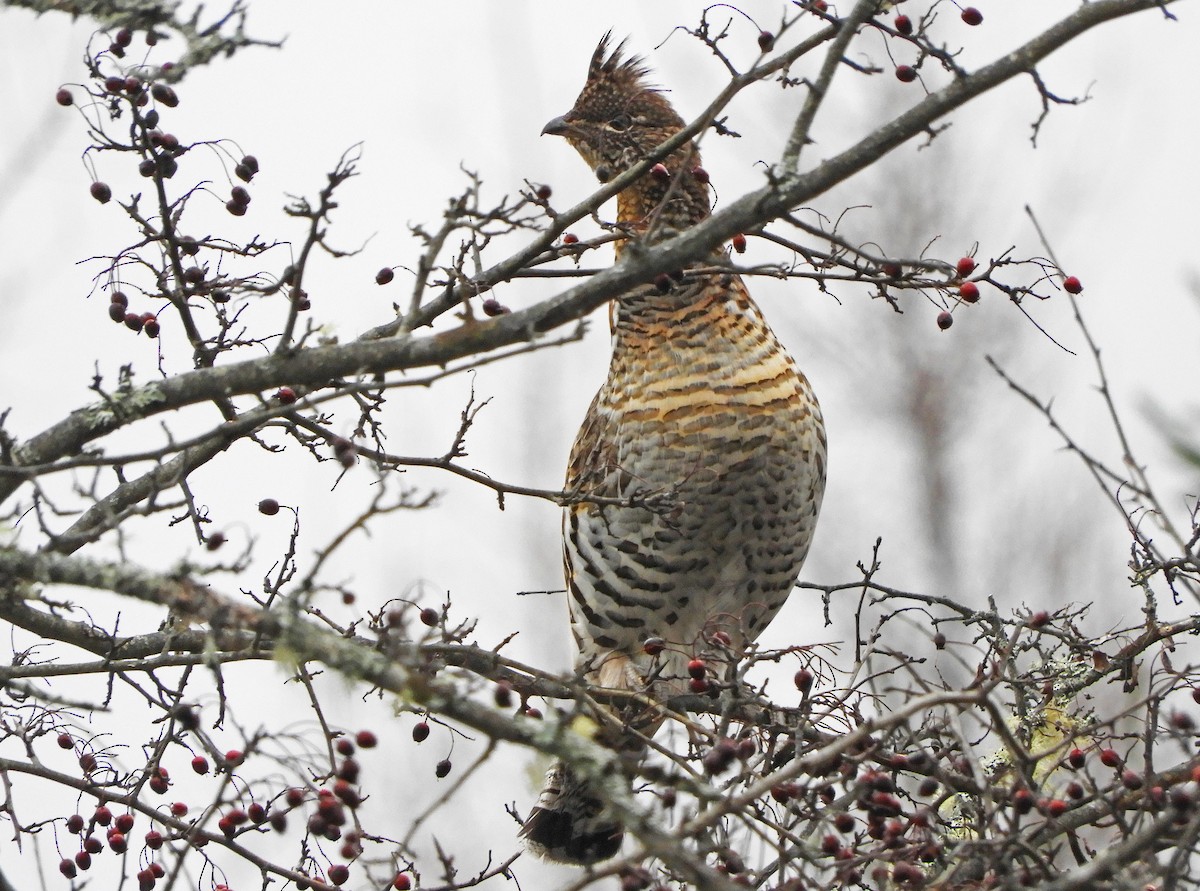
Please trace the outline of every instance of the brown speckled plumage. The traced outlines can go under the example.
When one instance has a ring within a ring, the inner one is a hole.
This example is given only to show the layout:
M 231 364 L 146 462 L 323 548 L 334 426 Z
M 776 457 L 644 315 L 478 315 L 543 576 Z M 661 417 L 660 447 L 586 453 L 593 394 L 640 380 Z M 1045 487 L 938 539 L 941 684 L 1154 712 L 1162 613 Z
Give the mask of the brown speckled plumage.
M 582 503 L 568 508 L 564 520 L 564 560 L 579 667 L 598 686 L 644 691 L 658 700 L 686 689 L 686 661 L 698 654 L 715 657 L 711 634 L 724 630 L 736 648 L 757 637 L 784 603 L 796 580 L 813 534 L 824 488 L 826 443 L 819 406 L 809 384 L 766 323 L 739 275 L 685 271 L 666 291 L 652 283 L 623 295 L 615 303 L 612 359 L 607 378 L 590 407 L 572 449 L 566 488 L 602 497 L 661 496 L 670 502 L 670 510 Z M 623 58 L 620 46 L 609 55 L 607 35 L 593 55 L 585 88 L 569 113 L 548 123 L 546 132 L 565 136 L 604 181 L 633 165 L 684 125 L 660 92 L 648 86 L 640 60 Z M 565 862 L 590 863 L 613 856 L 621 844 L 621 830 L 595 795 L 559 763 L 548 774 L 547 787 L 521 833 L 536 853 Z M 694 145 L 685 145 L 663 161 L 671 176 L 647 175 L 619 195 L 618 220 L 634 238 L 649 239 L 696 224 L 710 214 L 709 186 L 692 172 L 701 163 Z M 620 716 L 641 733 L 652 733 L 655 725 L 643 715 Z M 666 650 L 655 658 L 644 653 L 643 643 L 652 636 L 666 641 Z

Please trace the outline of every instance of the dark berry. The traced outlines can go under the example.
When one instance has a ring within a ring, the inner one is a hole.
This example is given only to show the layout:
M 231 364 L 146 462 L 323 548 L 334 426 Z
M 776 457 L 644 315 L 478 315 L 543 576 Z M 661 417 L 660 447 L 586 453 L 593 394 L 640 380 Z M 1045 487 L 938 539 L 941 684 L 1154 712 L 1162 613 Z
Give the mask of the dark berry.
M 85 871 L 90 868 L 92 859 L 90 853 L 85 850 L 81 850 L 74 855 L 74 862 L 78 867 L 80 869 Z
M 289 387 L 281 387 L 276 392 L 274 398 L 282 404 L 289 405 L 295 403 L 298 397 L 295 391 Z M 276 512 L 279 506 L 276 503 Z
M 364 749 L 374 748 L 378 741 L 375 733 L 369 730 L 361 730 L 356 734 L 355 739 L 358 746 Z
M 56 93 L 55 99 L 58 104 L 65 107 L 73 104 L 73 97 L 70 91 L 65 88 L 60 88 Z
M 143 329 L 145 334 L 150 338 L 156 338 L 160 332 L 160 324 L 157 319 L 153 317 L 145 321 Z
M 562 243 L 565 245 L 575 245 L 578 241 L 578 237 L 571 233 L 564 233 L 562 237 Z
M 1063 286 L 1068 293 L 1077 294 L 1081 292 L 1083 287 L 1079 279 L 1074 276 L 1069 276 L 1064 279 Z
M 438 611 L 430 607 L 426 607 L 420 611 L 420 619 L 423 624 L 432 627 L 438 624 L 440 616 Z
M 336 885 L 340 885 L 346 882 L 349 877 L 349 869 L 347 866 L 338 864 L 330 867 L 328 873 L 328 877 L 331 882 Z
M 72 834 L 79 834 L 82 830 L 85 824 L 84 818 L 78 814 L 74 814 L 67 818 L 66 825 L 67 830 Z
M 276 515 L 280 509 L 280 504 L 276 499 L 270 498 L 264 498 L 258 504 L 258 508 L 259 512 L 265 515 L 270 516 Z
M 765 53 L 769 52 L 773 49 L 775 41 L 775 37 L 772 32 L 763 30 L 758 36 L 757 41 L 760 50 Z
M 814 678 L 812 672 L 807 669 L 799 669 L 794 676 L 794 684 L 801 693 L 806 693 L 811 689 Z
M 228 212 L 232 215 L 238 217 L 244 216 L 247 211 L 247 205 L 239 203 L 231 199 L 225 206 Z
M 451 772 L 452 764 L 449 759 L 445 759 L 438 762 L 435 767 L 435 774 L 437 778 L 444 778 Z
M 482 308 L 486 316 L 493 317 L 508 314 L 511 310 L 493 298 L 488 298 L 483 301 Z
M 378 285 L 386 285 L 394 279 L 394 270 L 389 267 L 383 267 L 375 274 L 375 280 Z
M 151 89 L 151 93 L 155 100 L 167 107 L 176 107 L 179 103 L 178 96 L 171 86 L 163 83 L 155 83 Z
M 538 199 L 542 201 L 546 201 L 552 196 L 552 188 L 548 185 L 543 184 L 538 186 L 535 193 Z
M 731 242 L 733 249 L 739 254 L 744 253 L 747 247 L 747 241 L 744 234 L 738 233 L 732 237 Z
M 942 330 L 947 330 L 953 325 L 953 317 L 951 313 L 944 311 L 939 313 L 936 320 L 938 327 Z
M 968 7 L 962 10 L 961 17 L 964 22 L 971 26 L 976 26 L 982 23 L 983 19 L 982 13 L 976 7 Z
M 909 35 L 913 33 L 913 27 L 911 19 L 906 15 L 898 15 L 895 20 L 894 25 L 896 31 L 904 35 Z
M 60 873 L 65 877 L 69 879 L 74 879 L 77 875 L 77 870 L 75 862 L 70 859 L 65 858 L 60 861 L 59 868 Z
M 256 157 L 252 155 L 247 155 L 242 158 L 240 163 L 244 166 L 253 174 L 257 174 L 259 171 L 259 163 Z
M 642 647 L 644 652 L 648 655 L 655 656 L 662 652 L 665 648 L 665 642 L 662 638 L 653 637 L 645 640 Z
M 895 77 L 902 82 L 907 83 L 917 80 L 917 72 L 912 66 L 906 65 L 898 65 L 895 70 Z
M 660 162 L 652 166 L 650 173 L 653 178 L 662 182 L 670 181 L 669 180 L 671 176 L 670 172 L 666 166 Z
M 90 193 L 93 198 L 100 203 L 104 204 L 111 200 L 112 194 L 111 188 L 105 183 L 97 181 L 92 183 L 90 187 Z
M 412 737 L 415 742 L 419 743 L 427 739 L 430 733 L 430 725 L 426 722 L 422 721 L 413 726 L 412 733 Z
M 209 772 L 210 766 L 207 758 L 201 755 L 197 755 L 191 759 L 191 765 L 192 769 L 196 774 L 203 775 Z

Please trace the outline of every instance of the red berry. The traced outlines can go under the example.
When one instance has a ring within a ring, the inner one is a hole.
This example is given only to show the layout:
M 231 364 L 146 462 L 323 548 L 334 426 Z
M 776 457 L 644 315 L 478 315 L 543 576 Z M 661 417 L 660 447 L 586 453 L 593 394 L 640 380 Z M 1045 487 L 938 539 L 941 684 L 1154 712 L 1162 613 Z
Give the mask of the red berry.
M 252 802 L 247 810 L 247 815 L 252 822 L 256 825 L 260 825 L 267 820 L 267 812 L 265 807 L 259 802 Z
M 151 89 L 151 93 L 155 100 L 167 107 L 176 107 L 179 102 L 178 96 L 170 85 L 159 83 L 155 83 Z
M 568 232 L 563 234 L 562 239 L 562 243 L 565 245 L 575 245 L 578 241 L 578 237 L 573 234 Z
M 295 391 L 289 387 L 281 387 L 275 394 L 275 399 L 284 405 L 289 405 L 295 403 L 298 397 Z
M 389 267 L 383 267 L 375 274 L 375 280 L 378 285 L 385 285 L 391 282 L 394 278 L 394 270 Z
M 69 733 L 64 732 L 57 735 L 57 743 L 60 748 L 65 749 L 69 749 L 73 748 L 74 742 Z
M 78 814 L 74 814 L 67 818 L 66 825 L 67 830 L 73 834 L 79 834 L 82 830 L 85 824 L 84 818 Z
M 410 891 L 412 886 L 411 881 L 408 875 L 404 873 L 397 874 L 392 883 L 392 888 L 396 891 Z
M 1072 768 L 1077 769 L 1084 767 L 1086 757 L 1085 752 L 1081 749 L 1077 747 L 1071 750 L 1068 755 L 1068 762 Z
M 336 885 L 340 885 L 346 882 L 349 877 L 349 868 L 344 865 L 335 865 L 330 867 L 328 873 L 328 877 L 331 882 Z
M 707 670 L 707 666 L 704 660 L 700 659 L 693 659 L 688 662 L 687 669 L 689 676 L 696 679 L 701 679 L 705 678 Z
M 337 740 L 335 748 L 338 753 L 344 756 L 349 756 L 353 754 L 356 749 L 352 740 L 343 737 Z
M 733 249 L 740 254 L 745 252 L 747 245 L 747 241 L 744 234 L 738 233 L 732 237 L 731 242 Z
M 105 89 L 111 93 L 118 93 L 123 91 L 125 82 L 124 78 L 113 75 L 106 77 L 104 83 Z
M 821 845 L 821 850 L 825 853 L 831 855 L 837 853 L 841 848 L 841 843 L 839 838 L 835 835 L 831 834 L 827 834 L 822 838 Z
M 224 758 L 225 762 L 230 766 L 238 766 L 244 761 L 244 754 L 241 750 L 235 749 L 230 749 L 225 753 Z
M 113 816 L 111 810 L 106 806 L 102 805 L 97 807 L 93 816 L 94 821 L 99 825 L 104 827 L 108 826 L 112 822 Z
M 285 800 L 288 805 L 292 807 L 296 807 L 303 803 L 305 799 L 305 792 L 301 789 L 292 787 L 285 794 Z
M 81 850 L 74 855 L 74 861 L 78 868 L 85 871 L 91 867 L 91 854 L 85 850 Z
M 1144 783 L 1143 777 L 1131 769 L 1127 769 L 1122 772 L 1121 781 L 1126 788 L 1133 790 L 1141 788 Z
M 1105 748 L 1100 751 L 1099 755 L 1101 763 L 1108 767 L 1118 767 L 1121 763 L 1121 759 L 1118 753 L 1114 750 L 1110 748 Z
M 707 184 L 711 181 L 708 172 L 703 167 L 697 166 L 691 169 L 691 173 L 693 178 L 700 183 Z
M 1019 813 L 1027 813 L 1031 810 L 1034 803 L 1033 795 L 1029 790 L 1023 789 L 1019 789 L 1012 795 L 1012 801 L 1015 809 Z
M 162 847 L 163 841 L 163 837 L 159 831 L 151 830 L 145 834 L 145 843 L 147 847 L 156 850 Z
M 964 22 L 971 26 L 976 26 L 982 23 L 983 19 L 982 13 L 976 7 L 968 7 L 962 10 L 961 17 Z
M 1030 628 L 1040 628 L 1045 626 L 1050 620 L 1050 614 L 1045 610 L 1035 612 L 1030 616 L 1029 623 Z
M 906 65 L 898 65 L 895 70 L 895 75 L 898 80 L 905 83 L 911 82 L 917 80 L 917 72 L 912 66 Z
M 1063 284 L 1064 289 L 1069 293 L 1073 294 L 1077 294 L 1081 292 L 1083 287 L 1079 279 L 1075 276 L 1069 276 L 1064 279 Z
M 60 88 L 57 92 L 55 98 L 58 104 L 65 107 L 73 104 L 73 97 L 69 90 L 65 88 Z
M 145 321 L 143 329 L 144 332 L 150 339 L 157 338 L 161 330 L 160 324 L 156 318 L 152 318 Z
M 978 286 L 973 282 L 968 281 L 963 283 L 959 289 L 959 295 L 960 299 L 969 304 L 973 304 L 979 301 L 980 295 Z
M 60 861 L 59 868 L 60 873 L 65 877 L 69 879 L 74 879 L 77 875 L 77 870 L 75 862 L 65 858 Z
M 912 34 L 913 30 L 913 26 L 910 18 L 906 15 L 898 15 L 895 20 L 894 25 L 896 31 L 902 34 L 907 35 Z
M 661 163 L 657 163 L 650 169 L 650 173 L 653 178 L 662 182 L 666 182 L 670 179 L 671 175 L 667 167 Z
M 127 849 L 127 843 L 125 835 L 119 832 L 111 832 L 107 838 L 110 849 L 116 853 L 124 853 Z
M 646 655 L 655 656 L 664 651 L 666 644 L 662 638 L 652 637 L 645 640 L 643 644 L 643 650 Z M 1197 688 L 1197 692 L 1200 693 L 1200 688 Z M 1200 698 L 1196 701 L 1200 702 Z
M 942 330 L 947 330 L 953 325 L 953 317 L 951 313 L 943 310 L 943 312 L 939 313 L 936 320 L 938 327 Z
M 258 508 L 259 512 L 265 515 L 270 516 L 276 515 L 280 509 L 279 503 L 276 499 L 270 498 L 264 498 L 258 504 Z
M 182 802 L 175 802 L 170 805 L 170 811 L 173 816 L 180 818 L 186 815 L 188 811 L 188 806 Z
M 426 607 L 420 611 L 419 617 L 421 622 L 427 626 L 432 627 L 436 626 L 439 622 L 440 616 L 439 612 L 435 609 L 431 607 Z
M 702 694 L 708 692 L 710 687 L 708 680 L 702 677 L 698 678 L 693 677 L 689 679 L 689 690 L 695 694 Z
M 127 27 L 122 27 L 116 34 L 114 38 L 114 43 L 121 47 L 128 47 L 132 41 L 132 31 Z
M 855 820 L 853 816 L 846 812 L 842 812 L 837 814 L 834 820 L 834 825 L 840 832 L 847 833 L 851 832 L 854 828 L 855 824 Z
M 508 314 L 511 310 L 493 298 L 488 298 L 483 301 L 482 307 L 484 314 L 490 317 L 495 317 Z
M 358 746 L 364 749 L 374 748 L 378 741 L 375 733 L 369 730 L 361 730 L 355 735 L 355 740 Z
M 104 204 L 111 200 L 112 194 L 111 188 L 105 183 L 97 181 L 92 183 L 90 187 L 90 193 L 93 198 L 100 203 Z
M 882 266 L 882 270 L 884 274 L 891 278 L 899 278 L 903 272 L 902 267 L 899 263 L 891 262 L 885 262 Z
M 122 833 L 127 835 L 133 828 L 135 821 L 133 814 L 129 813 L 125 813 L 118 816 L 115 823 L 116 829 Z
M 958 260 L 956 266 L 956 270 L 958 278 L 964 278 L 972 273 L 976 267 L 976 261 L 971 257 L 963 257 Z
M 1068 803 L 1061 799 L 1052 799 L 1046 803 L 1045 809 L 1047 814 L 1052 817 L 1058 817 L 1063 815 L 1068 809 Z
M 801 693 L 806 693 L 811 689 L 813 682 L 813 673 L 807 669 L 799 669 L 794 676 L 794 684 Z
M 430 733 L 430 725 L 426 722 L 422 721 L 413 726 L 412 733 L 412 737 L 415 742 L 419 743 L 427 739 Z
M 772 32 L 763 30 L 758 36 L 757 41 L 761 51 L 765 53 L 769 52 L 773 49 L 775 41 L 775 37 Z
M 103 845 L 97 837 L 93 836 L 89 836 L 84 839 L 83 846 L 84 851 L 90 854 L 99 854 L 103 849 Z

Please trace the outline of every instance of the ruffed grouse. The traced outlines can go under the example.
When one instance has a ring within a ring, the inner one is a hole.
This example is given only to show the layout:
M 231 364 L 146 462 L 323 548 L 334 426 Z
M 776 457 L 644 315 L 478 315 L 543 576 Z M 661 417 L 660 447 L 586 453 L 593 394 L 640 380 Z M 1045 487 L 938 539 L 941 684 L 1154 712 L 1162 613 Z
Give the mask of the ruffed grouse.
M 645 693 L 659 701 L 688 690 L 687 661 L 700 654 L 716 661 L 756 638 L 784 603 L 798 577 L 812 538 L 824 489 L 826 444 L 820 410 L 810 385 L 764 320 L 739 275 L 700 269 L 726 263 L 720 247 L 702 263 L 619 296 L 613 310 L 613 352 L 607 379 L 592 402 L 571 452 L 566 487 L 583 495 L 632 500 L 631 506 L 582 502 L 565 510 L 564 561 L 579 668 L 593 685 Z M 566 137 L 603 182 L 635 165 L 685 124 L 659 90 L 649 86 L 641 59 L 623 57 L 623 44 L 610 54 L 607 34 L 591 58 L 586 85 L 570 112 L 547 123 L 543 132 Z M 521 832 L 531 850 L 549 859 L 584 864 L 614 856 L 624 832 L 592 790 L 560 762 L 547 774 L 547 785 Z M 628 238 L 649 243 L 699 223 L 710 215 L 709 187 L 695 145 L 689 142 L 619 194 L 618 225 Z M 616 748 L 636 749 L 638 735 L 654 733 L 658 720 L 623 711 L 626 739 L 600 738 Z M 637 499 L 657 494 L 670 506 L 656 509 Z

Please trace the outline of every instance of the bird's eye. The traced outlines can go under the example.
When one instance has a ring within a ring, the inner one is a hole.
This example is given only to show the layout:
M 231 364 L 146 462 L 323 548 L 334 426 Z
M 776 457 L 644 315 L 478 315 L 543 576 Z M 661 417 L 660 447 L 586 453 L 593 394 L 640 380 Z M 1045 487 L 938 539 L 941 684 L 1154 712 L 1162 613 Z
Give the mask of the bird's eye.
M 628 129 L 632 123 L 631 117 L 627 114 L 622 113 L 616 116 L 607 123 L 610 129 L 620 132 Z

